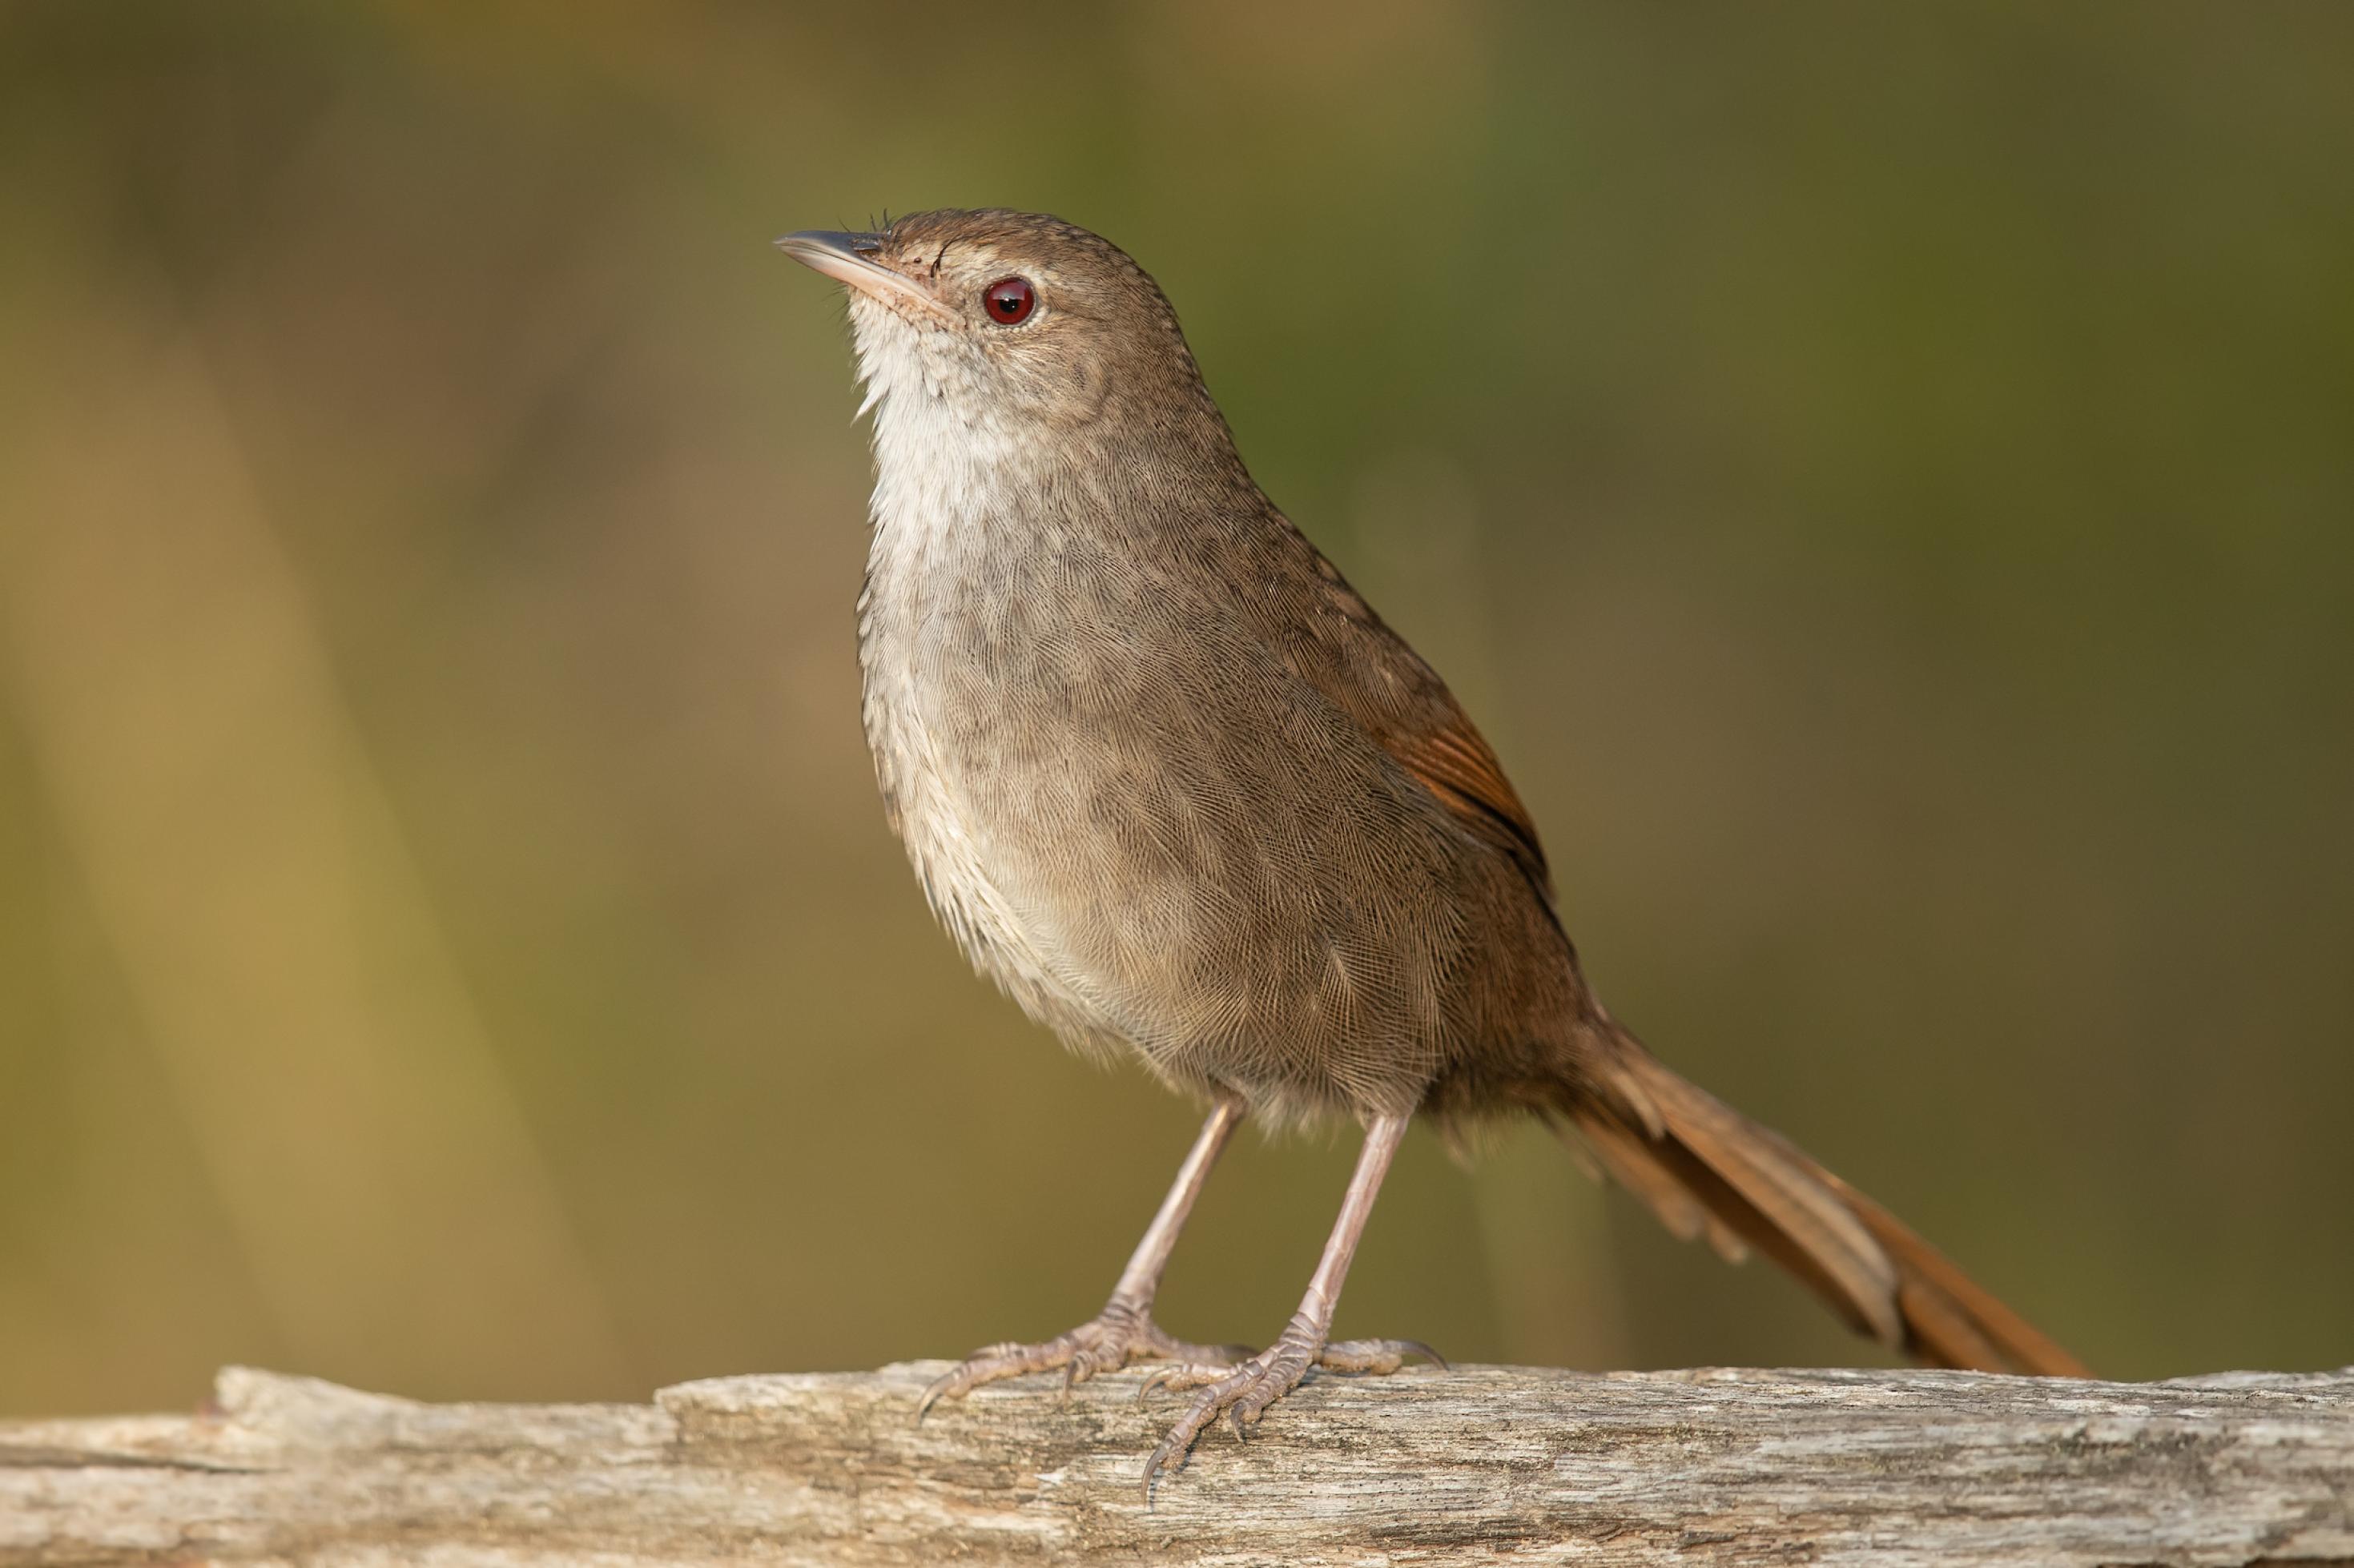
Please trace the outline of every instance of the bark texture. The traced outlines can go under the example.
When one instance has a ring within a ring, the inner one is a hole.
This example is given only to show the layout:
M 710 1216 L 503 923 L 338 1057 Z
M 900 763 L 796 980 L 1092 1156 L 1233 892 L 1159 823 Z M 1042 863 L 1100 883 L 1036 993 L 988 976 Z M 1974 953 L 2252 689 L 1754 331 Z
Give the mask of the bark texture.
M 644 1405 L 424 1404 L 280 1374 L 229 1368 L 196 1414 L 0 1424 L 0 1563 L 277 1563 L 356 1565 L 1127 1563 L 1306 1564 L 1771 1563 L 2354 1564 L 2354 1371 L 2297 1375 L 2236 1373 L 2152 1384 L 2059 1382 L 1946 1372 L 1719 1371 L 1601 1376 L 1506 1367 L 1416 1372 L 1372 1383 L 1315 1375 L 1243 1445 L 1215 1433 L 1144 1504 L 1140 1466 L 1171 1418 L 1172 1401 L 1136 1405 L 1137 1373 L 1101 1378 L 1063 1403 L 1053 1386 L 999 1385 L 913 1423 L 916 1396 L 939 1362 L 863 1373 L 737 1377 L 671 1387 Z

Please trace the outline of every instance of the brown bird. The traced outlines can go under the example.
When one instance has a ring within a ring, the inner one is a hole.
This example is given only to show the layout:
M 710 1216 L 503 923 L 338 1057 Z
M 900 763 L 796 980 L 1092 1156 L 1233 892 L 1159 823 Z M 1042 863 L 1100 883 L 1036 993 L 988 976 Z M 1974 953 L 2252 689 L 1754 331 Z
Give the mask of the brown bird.
M 2082 1367 L 1881 1208 L 1784 1140 L 1666 1068 L 1594 996 L 1562 927 L 1537 831 L 1493 753 L 1443 683 L 1253 482 L 1161 289 L 1128 255 L 1091 232 L 1043 215 L 952 210 L 906 217 L 877 233 L 800 232 L 778 242 L 791 257 L 847 285 L 858 366 L 874 420 L 873 535 L 858 617 L 865 725 L 885 805 L 938 916 L 977 967 L 1076 1050 L 1133 1057 L 1172 1088 L 1208 1103 L 1207 1121 L 1100 1315 L 1050 1341 L 989 1347 L 928 1388 L 921 1407 L 1003 1377 L 1061 1367 L 1073 1382 L 1143 1358 L 1169 1362 L 1152 1383 L 1201 1391 L 1146 1465 L 1145 1484 L 1223 1414 L 1239 1434 L 1313 1368 L 1394 1372 L 1410 1340 L 1330 1341 L 1333 1310 L 1377 1189 L 1414 1115 L 1447 1128 L 1527 1113 L 1574 1137 L 1681 1237 L 1706 1236 L 1730 1259 L 1760 1248 L 1882 1343 L 1941 1365 L 2082 1376 Z M 1156 1285 L 1193 1203 L 1234 1128 L 1251 1113 L 1283 1121 L 1347 1115 L 1366 1128 L 1359 1162 L 1299 1311 L 1264 1352 L 1175 1341 L 1151 1318 Z

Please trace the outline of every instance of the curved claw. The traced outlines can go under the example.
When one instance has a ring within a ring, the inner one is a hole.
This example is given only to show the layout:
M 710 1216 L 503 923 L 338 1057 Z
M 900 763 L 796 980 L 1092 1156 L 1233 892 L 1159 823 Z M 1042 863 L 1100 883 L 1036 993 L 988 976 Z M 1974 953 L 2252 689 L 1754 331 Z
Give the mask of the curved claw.
M 1219 1388 L 1214 1387 L 1204 1393 L 1158 1445 L 1146 1462 L 1142 1478 L 1142 1495 L 1145 1504 L 1150 1507 L 1153 1481 L 1162 1467 L 1173 1458 L 1179 1467 L 1182 1466 L 1201 1431 L 1216 1419 L 1221 1400 Z
M 1157 1475 L 1172 1453 L 1175 1436 L 1173 1433 L 1161 1443 L 1148 1458 L 1144 1467 L 1140 1487 L 1142 1503 L 1149 1509 L 1151 1502 L 1153 1484 Z

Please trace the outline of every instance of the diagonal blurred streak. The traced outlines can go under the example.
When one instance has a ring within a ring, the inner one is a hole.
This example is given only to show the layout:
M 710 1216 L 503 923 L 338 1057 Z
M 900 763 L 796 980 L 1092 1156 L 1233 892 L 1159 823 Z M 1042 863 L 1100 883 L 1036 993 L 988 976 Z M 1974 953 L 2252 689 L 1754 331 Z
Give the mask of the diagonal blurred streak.
M 0 686 L 19 711 L 42 787 L 138 1006 L 155 1064 L 181 1107 L 288 1355 L 319 1372 L 363 1367 L 397 1386 L 494 1393 L 625 1385 L 631 1361 L 472 1001 L 332 670 L 305 587 L 264 514 L 217 386 L 181 326 L 94 311 L 68 329 L 76 352 L 32 428 L 10 433 L 20 461 L 0 465 Z

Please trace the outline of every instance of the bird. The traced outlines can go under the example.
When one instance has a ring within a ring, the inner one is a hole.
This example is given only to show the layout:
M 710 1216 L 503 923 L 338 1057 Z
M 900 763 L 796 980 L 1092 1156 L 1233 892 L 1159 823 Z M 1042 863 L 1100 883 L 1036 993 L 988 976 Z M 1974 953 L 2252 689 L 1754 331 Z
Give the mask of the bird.
M 981 1349 L 925 1390 L 917 1414 L 1000 1378 L 1061 1370 L 1067 1385 L 1140 1361 L 1157 1363 L 1144 1387 L 1194 1396 L 1143 1465 L 1144 1495 L 1221 1419 L 1240 1436 L 1313 1369 L 1386 1374 L 1426 1349 L 1412 1340 L 1332 1340 L 1333 1312 L 1379 1188 L 1415 1118 L 1458 1139 L 1497 1121 L 1532 1116 L 1557 1130 L 1684 1239 L 1704 1238 L 1734 1262 L 1755 1248 L 1787 1269 L 1861 1333 L 1931 1365 L 2079 1377 L 2085 1368 L 1880 1206 L 1788 1142 L 1670 1069 L 1605 1008 L 1581 969 L 1532 814 L 1448 686 L 1254 482 L 1162 290 L 1125 251 L 1087 229 L 1046 215 L 994 208 L 912 213 L 870 231 L 801 230 L 776 242 L 789 256 L 843 285 L 875 461 L 868 551 L 857 616 L 863 720 L 885 808 L 937 917 L 975 967 L 1075 1050 L 1132 1062 L 1206 1108 L 1201 1130 L 1099 1315 L 1055 1339 Z M 1276 1126 L 1347 1118 L 1364 1133 L 1338 1216 L 1296 1312 L 1265 1350 L 1176 1340 L 1152 1317 L 1155 1293 L 1180 1233 L 1223 1148 L 1248 1117 Z

